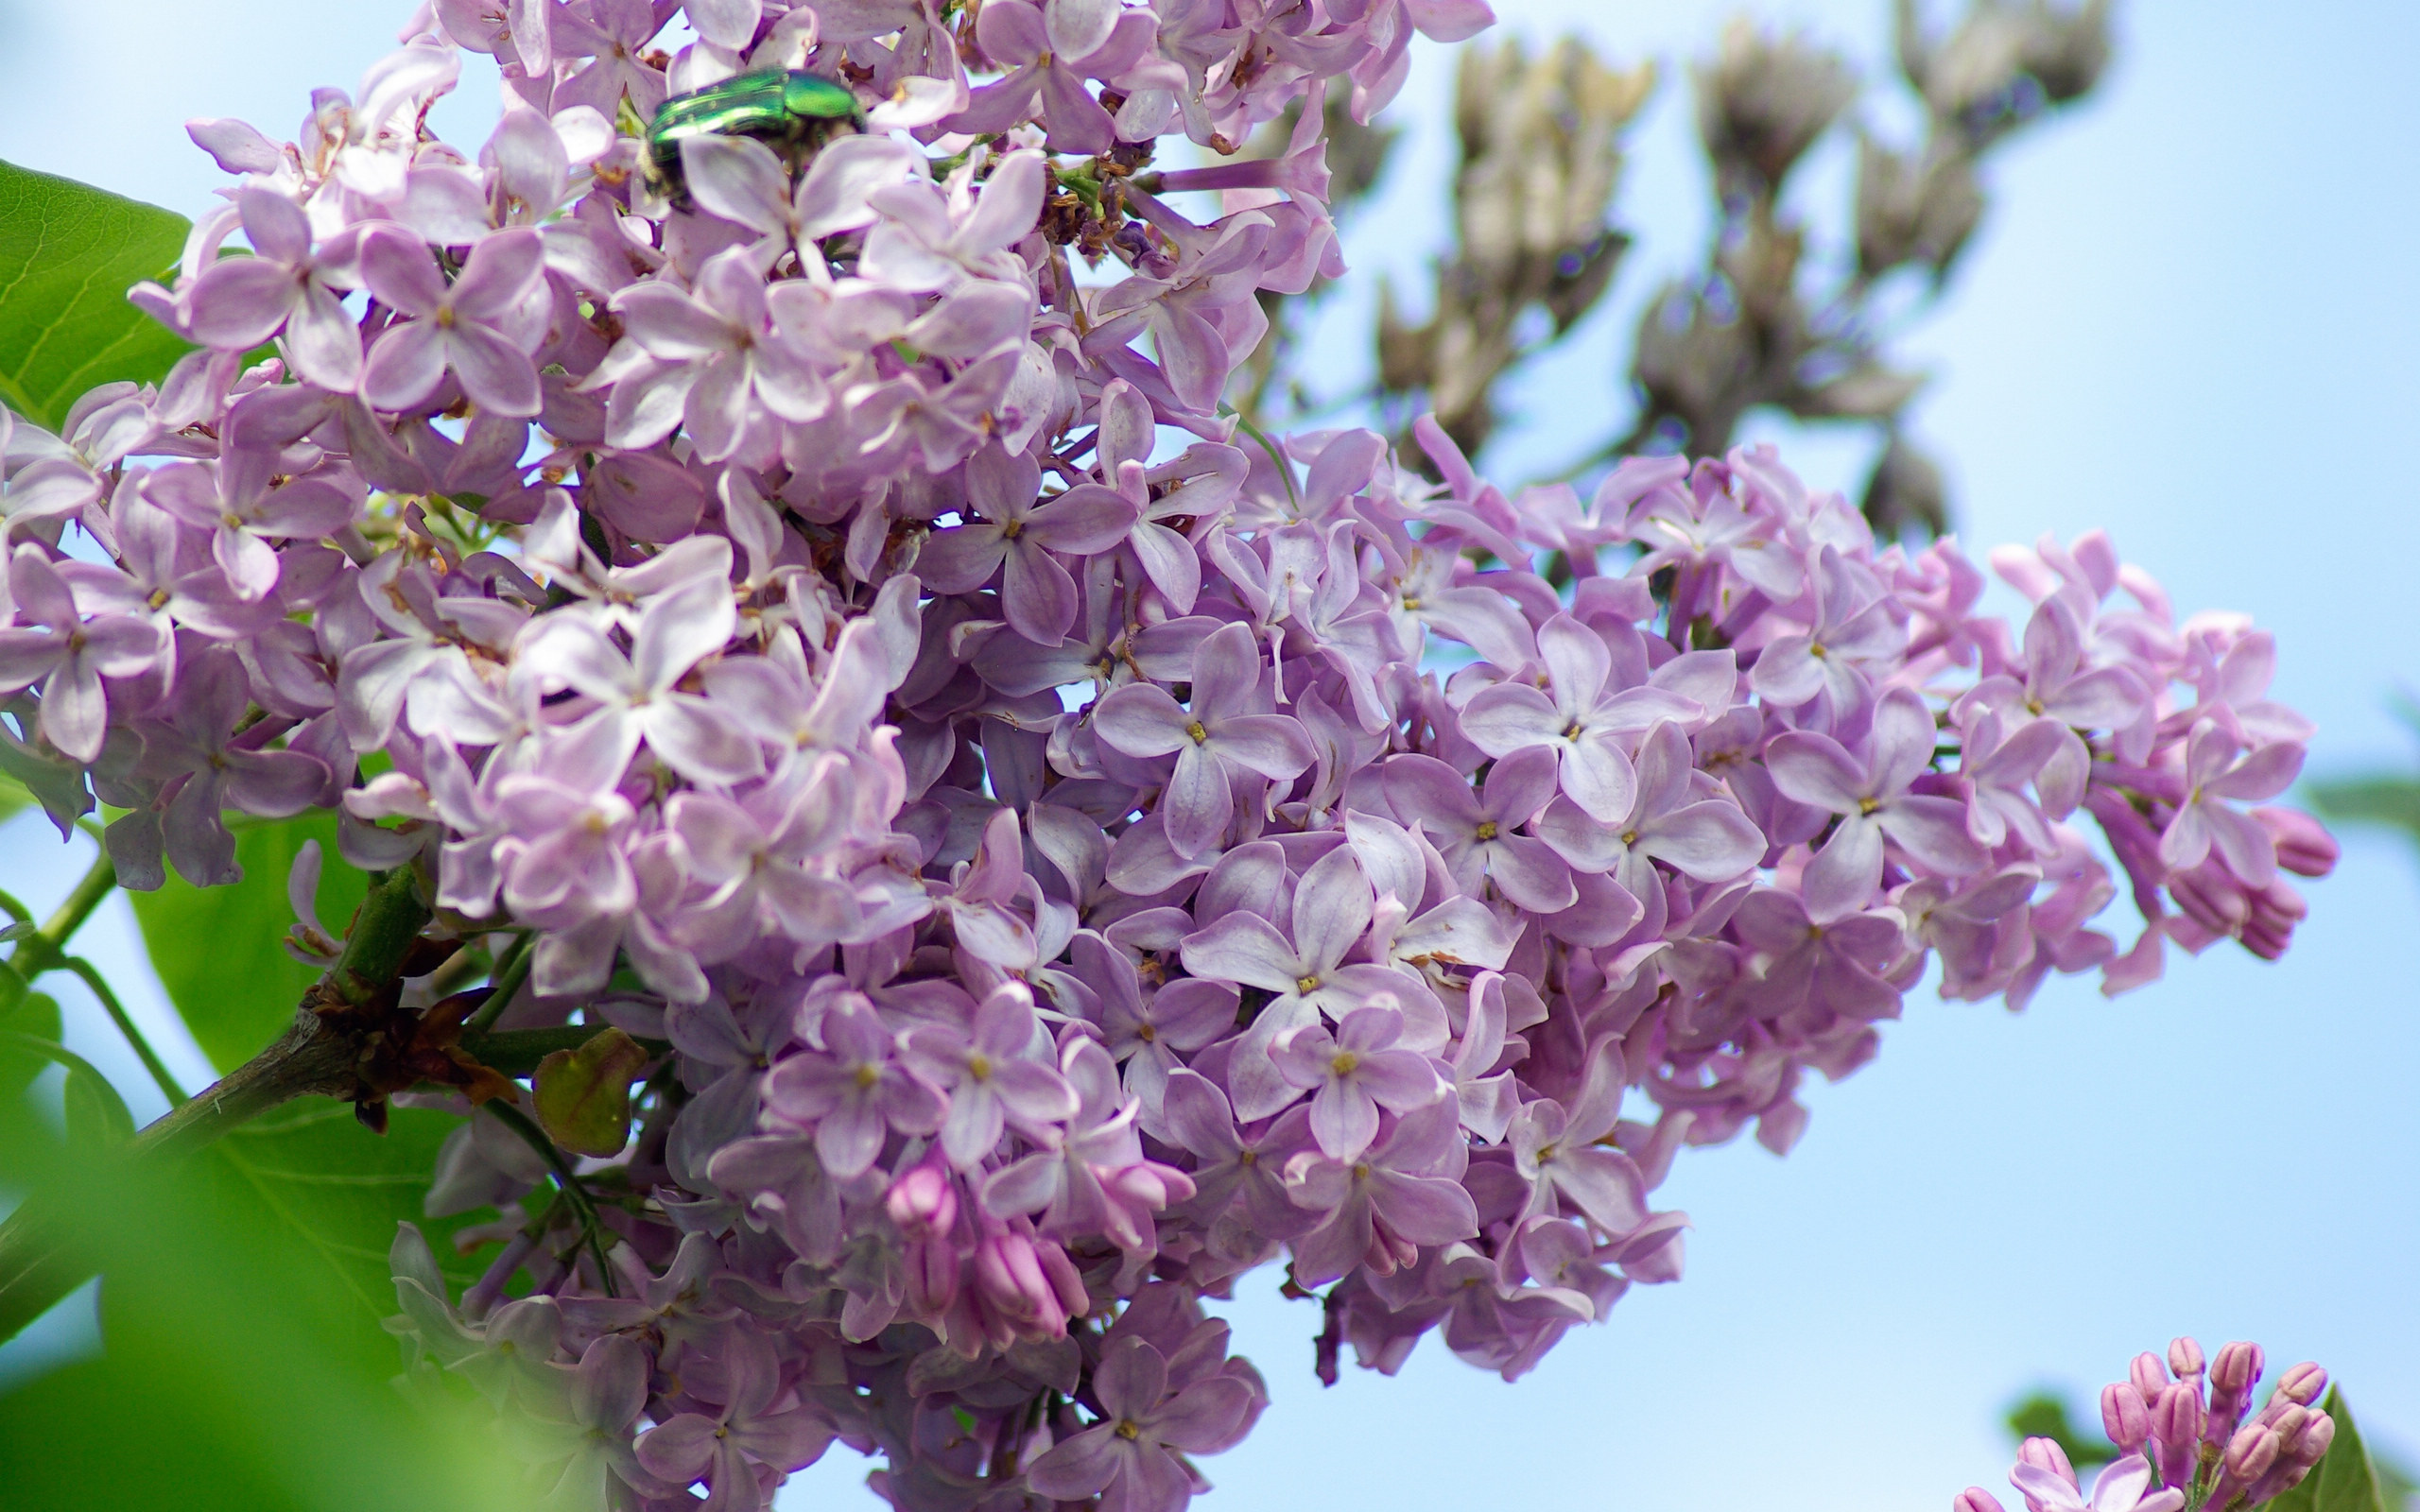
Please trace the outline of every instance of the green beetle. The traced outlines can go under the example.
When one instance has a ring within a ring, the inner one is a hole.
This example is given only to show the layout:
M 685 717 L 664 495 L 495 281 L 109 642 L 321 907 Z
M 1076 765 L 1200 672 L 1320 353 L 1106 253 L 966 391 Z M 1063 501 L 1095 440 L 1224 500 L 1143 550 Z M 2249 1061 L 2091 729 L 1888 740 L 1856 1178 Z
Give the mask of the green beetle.
M 734 77 L 702 89 L 669 97 L 658 110 L 647 136 L 649 182 L 674 203 L 685 203 L 687 197 L 680 148 L 683 141 L 707 136 L 752 137 L 792 156 L 794 163 L 837 135 L 862 124 L 857 101 L 849 90 L 825 78 L 802 71 L 766 70 Z

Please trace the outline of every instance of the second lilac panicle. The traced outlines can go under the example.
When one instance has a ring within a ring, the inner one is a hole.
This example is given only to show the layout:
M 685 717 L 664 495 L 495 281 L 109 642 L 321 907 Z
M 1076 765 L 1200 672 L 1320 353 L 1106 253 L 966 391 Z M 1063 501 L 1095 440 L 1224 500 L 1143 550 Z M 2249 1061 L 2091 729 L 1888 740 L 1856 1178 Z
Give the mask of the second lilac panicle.
M 2127 1380 L 2104 1387 L 2100 1397 L 2103 1430 L 2122 1454 L 2102 1469 L 2087 1502 L 2077 1475 L 2055 1440 L 2028 1438 L 2010 1478 L 2031 1512 L 2240 1512 L 2273 1501 L 2302 1483 L 2322 1461 L 2334 1440 L 2335 1421 L 2314 1406 L 2326 1392 L 2327 1373 L 2308 1362 L 2285 1372 L 2257 1414 L 2249 1414 L 2252 1391 L 2262 1374 L 2263 1355 L 2257 1344 L 2231 1342 L 2206 1362 L 2197 1341 L 2182 1336 L 2171 1343 L 2165 1359 L 2149 1351 L 2136 1357 Z M 2000 1502 L 1985 1489 L 1971 1486 L 1953 1501 L 1953 1512 L 2003 1512 Z

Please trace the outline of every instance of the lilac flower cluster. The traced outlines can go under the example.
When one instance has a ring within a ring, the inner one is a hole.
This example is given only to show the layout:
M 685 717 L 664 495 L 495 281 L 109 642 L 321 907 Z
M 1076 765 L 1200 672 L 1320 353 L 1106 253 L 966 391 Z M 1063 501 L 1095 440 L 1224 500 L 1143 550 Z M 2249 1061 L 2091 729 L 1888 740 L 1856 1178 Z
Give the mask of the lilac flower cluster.
M 2335 848 L 2308 817 L 2257 804 L 2293 780 L 2309 726 L 2268 696 L 2273 643 L 2236 616 L 2186 620 L 2099 535 L 1994 558 L 2032 607 L 2018 627 L 1979 611 L 1985 576 L 1947 541 L 1910 554 L 1758 452 L 1626 460 L 1597 490 L 1497 490 L 1428 422 L 1429 483 L 1362 430 L 1264 440 L 1219 413 L 1219 392 L 1264 331 L 1256 295 L 1339 271 L 1318 132 L 1332 87 L 1366 114 L 1400 83 L 1410 31 L 1456 38 L 1486 19 L 1475 0 L 1334 4 L 692 0 L 678 52 L 651 51 L 673 9 L 640 0 L 442 0 L 352 95 L 323 90 L 293 144 L 221 120 L 192 133 L 241 182 L 195 231 L 182 277 L 134 297 L 201 347 L 157 387 L 96 389 L 56 438 L 17 421 L 7 438 L 6 759 L 62 818 L 110 801 L 109 846 L 130 885 L 235 875 L 224 813 L 337 808 L 354 865 L 419 869 L 445 936 L 536 941 L 506 1027 L 609 1023 L 660 1044 L 631 1148 L 581 1170 L 596 1201 L 523 1209 L 546 1167 L 484 1112 L 448 1145 L 430 1211 L 505 1208 L 488 1277 L 458 1301 L 412 1232 L 395 1256 L 414 1350 L 544 1424 L 551 1480 L 592 1503 L 751 1509 L 835 1438 L 889 1459 L 875 1484 L 903 1508 L 1080 1503 L 1173 1512 L 1268 1400 L 1200 1301 L 1283 1256 L 1291 1287 L 1324 1297 L 1322 1352 L 1392 1371 L 1425 1333 L 1509 1380 L 1635 1284 L 1678 1278 L 1685 1218 L 1650 1201 L 1681 1146 L 1799 1137 L 1803 1077 L 1853 1072 L 1933 960 L 1945 996 L 2023 1004 L 2054 969 L 2129 988 L 2223 936 L 2274 957 Z M 856 90 L 867 126 L 802 161 L 739 137 L 689 143 L 678 197 L 642 172 L 644 121 L 662 98 L 755 67 L 805 68 Z M 500 60 L 509 108 L 475 158 L 425 129 L 467 47 Z M 1222 153 L 1296 101 L 1304 124 L 1279 158 L 1151 170 L 1163 132 Z M 2145 921 L 2131 942 L 2092 926 L 2118 885 L 2079 825 L 2091 817 Z
M 2073 1467 L 2056 1441 L 2041 1437 L 2026 1439 L 2010 1478 L 2031 1512 L 2182 1512 L 2187 1508 L 2235 1512 L 2272 1502 L 2303 1482 L 2328 1452 L 2336 1427 L 2330 1414 L 2315 1406 L 2326 1390 L 2327 1373 L 2309 1362 L 2287 1370 L 2256 1414 L 2251 1393 L 2263 1373 L 2265 1356 L 2256 1343 L 2232 1342 L 2207 1360 L 2194 1338 L 2172 1340 L 2165 1361 L 2148 1350 L 2134 1361 L 2128 1380 L 2105 1386 L 2100 1397 L 2104 1429 L 2121 1455 L 2103 1469 L 2087 1503 Z M 1970 1487 L 1953 1501 L 1953 1512 L 2003 1512 L 2000 1502 L 1982 1487 Z

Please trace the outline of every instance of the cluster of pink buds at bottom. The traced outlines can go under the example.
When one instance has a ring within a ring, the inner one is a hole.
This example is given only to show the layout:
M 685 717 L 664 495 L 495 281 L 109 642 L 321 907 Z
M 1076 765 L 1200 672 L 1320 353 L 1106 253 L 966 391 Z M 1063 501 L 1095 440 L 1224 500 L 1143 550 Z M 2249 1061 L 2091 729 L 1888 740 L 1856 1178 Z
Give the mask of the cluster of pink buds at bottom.
M 2165 1361 L 2148 1350 L 2135 1359 L 2128 1379 L 2102 1388 L 2103 1429 L 2122 1455 L 2102 1470 L 2087 1503 L 2069 1459 L 2053 1439 L 2026 1439 L 2010 1478 L 2031 1512 L 2238 1512 L 2273 1501 L 2301 1483 L 2325 1457 L 2335 1436 L 2335 1422 L 2317 1403 L 2326 1391 L 2327 1373 L 2313 1363 L 2300 1364 L 2284 1372 L 2263 1407 L 2252 1411 L 2253 1388 L 2263 1374 L 2264 1355 L 2256 1343 L 2231 1342 L 2207 1360 L 2196 1340 L 2183 1336 L 2171 1342 Z M 1972 1486 L 1953 1502 L 1954 1512 L 2002 1512 L 2000 1502 L 1981 1488 Z

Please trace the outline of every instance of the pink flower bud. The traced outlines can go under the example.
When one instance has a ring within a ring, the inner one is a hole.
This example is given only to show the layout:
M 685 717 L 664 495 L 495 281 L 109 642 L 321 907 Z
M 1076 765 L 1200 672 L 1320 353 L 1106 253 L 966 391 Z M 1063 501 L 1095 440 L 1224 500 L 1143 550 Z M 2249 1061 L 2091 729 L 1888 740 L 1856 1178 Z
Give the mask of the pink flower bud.
M 1054 1243 L 1044 1241 L 1037 1244 L 1039 1259 L 1059 1303 L 1070 1316 L 1082 1316 L 1090 1310 L 1091 1302 L 1076 1267 L 1062 1246 Z
M 2275 1462 L 2280 1452 L 2279 1435 L 2272 1430 L 2259 1424 L 2250 1424 L 2239 1430 L 2229 1441 L 2223 1459 L 2225 1475 L 2247 1485 L 2266 1472 Z
M 2169 1383 L 2169 1378 L 2163 1363 L 2155 1354 L 2146 1351 L 2135 1357 L 2130 1369 L 2130 1380 L 2147 1402 L 2155 1401 Z
M 2238 1341 L 2221 1348 L 2209 1369 L 2210 1400 L 2204 1437 L 2213 1446 L 2224 1443 L 2236 1428 L 2250 1399 L 2251 1388 L 2260 1376 L 2265 1362 L 2258 1345 Z
M 2291 1451 L 2295 1481 L 2325 1458 L 2333 1442 L 2336 1427 L 2332 1417 L 2321 1411 L 2312 1415 Z
M 954 1184 L 946 1171 L 930 1162 L 918 1164 L 900 1176 L 885 1196 L 886 1211 L 904 1235 L 915 1242 L 946 1231 L 956 1224 L 958 1206 Z
M 2273 1399 L 2255 1423 L 2270 1430 L 2279 1441 L 2281 1454 L 2290 1453 L 2299 1442 L 2312 1416 L 2308 1410 L 2297 1404 Z
M 2210 1381 L 2213 1388 L 2238 1393 L 2248 1393 L 2264 1370 L 2264 1357 L 2259 1346 L 2254 1343 L 2238 1341 L 2223 1345 L 2210 1367 Z
M 2033 1466 L 2056 1475 L 2072 1487 L 2078 1485 L 2076 1474 L 2066 1452 L 2056 1441 L 2046 1437 L 2029 1437 L 2021 1444 L 2018 1454 L 2019 1463 Z
M 2307 1407 L 2324 1394 L 2327 1383 L 2327 1373 L 2314 1363 L 2305 1362 L 2290 1368 L 2281 1377 L 2275 1389 L 2274 1396 Z
M 2168 1364 L 2170 1370 L 2180 1379 L 2201 1375 L 2204 1368 L 2204 1356 L 2197 1341 L 2189 1336 L 2181 1336 L 2172 1340 L 2168 1351 Z
M 2272 836 L 2280 868 L 2298 875 L 2316 879 L 2328 875 L 2342 853 L 2338 842 L 2315 817 L 2301 811 L 2276 807 L 2256 807 L 2248 813 Z
M 2131 1452 L 2141 1448 L 2150 1435 L 2150 1410 L 2139 1390 L 2130 1382 L 2104 1385 L 2100 1399 L 2104 1431 L 2111 1441 L 2123 1450 Z
M 2006 1512 L 2001 1503 L 1989 1492 L 1979 1487 L 1970 1486 L 1954 1499 L 1951 1512 Z
M 2151 1434 L 2157 1442 L 2156 1463 L 2164 1485 L 2180 1485 L 2191 1476 L 2206 1418 L 2197 1383 L 2177 1382 L 2168 1385 L 2151 1405 Z
M 974 1276 L 978 1296 L 989 1311 L 1012 1330 L 1011 1336 L 1043 1334 L 1058 1338 L 1065 1334 L 1066 1314 L 1030 1240 L 1020 1233 L 1002 1232 L 986 1235 L 975 1252 Z

